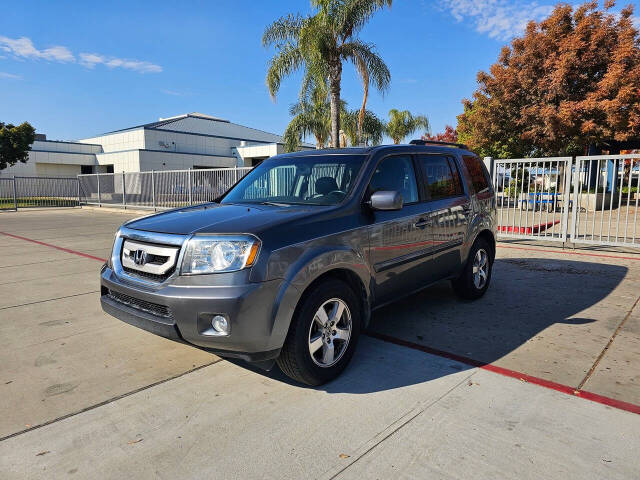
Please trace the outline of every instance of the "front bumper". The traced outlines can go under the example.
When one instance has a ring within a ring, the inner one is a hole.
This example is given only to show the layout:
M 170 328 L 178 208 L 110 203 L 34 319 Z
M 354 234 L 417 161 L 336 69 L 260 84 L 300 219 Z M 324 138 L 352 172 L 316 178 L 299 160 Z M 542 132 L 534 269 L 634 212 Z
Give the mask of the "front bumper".
M 282 284 L 281 280 L 225 286 L 192 285 L 160 285 L 153 288 L 134 284 L 120 278 L 106 266 L 101 273 L 101 304 L 105 312 L 127 323 L 172 340 L 192 345 L 223 356 L 238 358 L 253 362 L 260 362 L 277 358 L 285 338 L 282 334 L 282 329 L 274 328 L 276 303 Z M 229 336 L 216 336 L 211 334 L 210 322 L 212 315 L 221 314 L 227 317 L 231 326 Z

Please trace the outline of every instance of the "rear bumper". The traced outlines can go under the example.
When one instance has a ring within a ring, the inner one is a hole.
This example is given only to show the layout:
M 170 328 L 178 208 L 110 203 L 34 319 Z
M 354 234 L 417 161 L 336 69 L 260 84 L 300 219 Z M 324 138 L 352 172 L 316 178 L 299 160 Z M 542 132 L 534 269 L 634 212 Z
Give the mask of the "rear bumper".
M 105 267 L 101 274 L 101 305 L 105 312 L 127 323 L 155 334 L 179 342 L 189 344 L 222 356 L 238 358 L 253 362 L 260 362 L 277 358 L 285 338 L 274 329 L 276 301 L 282 284 L 280 280 L 229 286 L 205 286 L 199 285 L 187 286 L 164 285 L 153 289 L 131 284 L 118 278 L 111 269 Z M 216 336 L 211 334 L 210 321 L 215 314 L 226 315 L 231 327 L 229 336 Z M 132 301 L 122 302 L 123 295 Z

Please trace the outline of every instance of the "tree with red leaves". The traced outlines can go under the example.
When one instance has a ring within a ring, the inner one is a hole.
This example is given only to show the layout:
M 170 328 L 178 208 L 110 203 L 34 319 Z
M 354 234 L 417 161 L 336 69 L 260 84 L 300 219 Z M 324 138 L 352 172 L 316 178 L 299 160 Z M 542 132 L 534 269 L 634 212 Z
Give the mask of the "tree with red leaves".
M 438 133 L 434 135 L 428 134 L 422 136 L 422 140 L 445 142 L 454 143 L 458 143 L 458 135 L 456 129 L 449 125 L 445 125 L 445 131 L 441 133 Z
M 478 73 L 478 87 L 471 100 L 464 100 L 464 113 L 458 116 L 458 138 L 480 154 L 502 158 L 511 157 L 569 155 L 581 154 L 591 145 L 606 147 L 612 142 L 640 141 L 640 37 L 633 23 L 633 7 L 629 6 L 617 13 L 609 12 L 616 2 L 607 0 L 602 10 L 594 0 L 575 8 L 567 4 L 559 4 L 547 19 L 540 22 L 529 22 L 524 35 L 503 48 L 498 60 L 488 71 Z

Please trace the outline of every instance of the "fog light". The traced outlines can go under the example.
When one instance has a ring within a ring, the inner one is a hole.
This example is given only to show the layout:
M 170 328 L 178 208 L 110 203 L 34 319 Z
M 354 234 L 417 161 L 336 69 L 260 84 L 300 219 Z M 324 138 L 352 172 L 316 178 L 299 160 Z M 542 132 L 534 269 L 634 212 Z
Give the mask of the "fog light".
M 225 316 L 217 315 L 212 318 L 211 323 L 213 329 L 218 333 L 222 335 L 229 335 L 229 323 Z

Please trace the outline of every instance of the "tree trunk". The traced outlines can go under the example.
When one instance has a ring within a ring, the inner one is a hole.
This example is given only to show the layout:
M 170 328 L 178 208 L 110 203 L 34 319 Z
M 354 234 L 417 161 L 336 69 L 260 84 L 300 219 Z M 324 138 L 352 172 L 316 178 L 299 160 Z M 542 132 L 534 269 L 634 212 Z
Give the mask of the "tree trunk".
M 364 119 L 365 118 L 366 106 L 368 98 L 368 86 L 369 88 L 368 81 L 363 85 L 364 91 L 362 105 L 359 113 L 357 129 L 357 144 L 362 143 L 362 135 Z
M 331 148 L 339 148 L 340 116 L 340 99 L 342 63 L 338 60 L 334 65 L 330 67 L 330 104 L 331 126 Z

